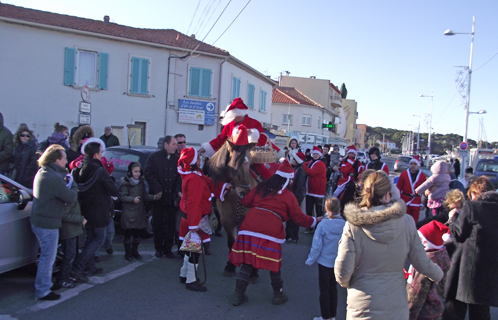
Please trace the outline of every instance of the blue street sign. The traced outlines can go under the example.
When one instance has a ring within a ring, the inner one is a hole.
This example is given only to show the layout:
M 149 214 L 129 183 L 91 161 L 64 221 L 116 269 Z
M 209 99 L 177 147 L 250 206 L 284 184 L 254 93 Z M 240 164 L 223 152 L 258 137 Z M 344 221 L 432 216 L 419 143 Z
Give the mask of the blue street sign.
M 461 142 L 460 145 L 460 149 L 465 150 L 467 149 L 468 145 L 466 142 Z
M 179 99 L 179 114 L 178 123 L 185 123 L 201 125 L 215 125 L 215 102 L 207 101 L 196 100 L 186 99 Z

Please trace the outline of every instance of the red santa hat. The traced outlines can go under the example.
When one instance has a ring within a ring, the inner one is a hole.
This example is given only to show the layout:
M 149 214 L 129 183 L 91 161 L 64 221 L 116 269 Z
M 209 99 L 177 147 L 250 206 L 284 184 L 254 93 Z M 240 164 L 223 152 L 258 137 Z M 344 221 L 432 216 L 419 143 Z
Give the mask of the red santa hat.
M 248 145 L 250 143 L 257 143 L 260 136 L 259 130 L 255 129 L 247 129 L 246 125 L 241 124 L 237 126 L 233 129 L 232 136 L 232 141 L 235 145 L 240 146 Z
M 178 161 L 178 172 L 181 173 L 185 173 L 185 172 L 190 170 L 190 166 L 194 165 L 197 161 L 198 157 L 198 153 L 196 149 L 195 149 L 191 147 L 189 148 L 184 148 L 181 152 L 180 157 Z M 183 171 L 181 165 L 183 162 Z
M 346 150 L 346 156 L 349 153 L 355 153 L 353 154 L 357 155 L 357 151 L 355 146 L 353 145 L 351 145 L 347 147 Z
M 412 162 L 417 164 L 419 166 L 421 165 L 420 160 L 420 156 L 418 155 L 414 155 L 416 156 L 413 156 L 411 160 L 410 159 L 409 163 L 413 163 Z
M 311 152 L 311 156 L 312 155 L 316 153 L 320 155 L 321 156 L 323 156 L 321 148 L 317 147 L 318 146 L 313 146 L 313 148 Z
M 105 143 L 100 139 L 95 137 L 91 137 L 91 138 L 84 139 L 82 144 L 80 150 L 82 154 L 85 154 L 84 150 L 87 144 L 88 145 L 90 143 L 99 143 L 101 152 L 104 152 L 106 148 L 105 145 Z
M 296 152 L 295 150 L 291 150 L 290 152 L 292 157 L 298 164 L 302 164 L 303 163 L 305 158 L 305 154 L 301 152 Z
M 449 228 L 445 225 L 438 221 L 433 220 L 427 224 L 421 227 L 418 231 L 419 236 L 421 239 L 426 251 L 437 249 L 442 249 L 444 244 L 445 239 L 449 239 Z
M 248 114 L 248 107 L 244 104 L 243 100 L 239 97 L 239 98 L 234 99 L 228 108 L 227 108 L 222 121 L 222 125 L 226 125 L 235 119 L 235 117 L 240 116 L 244 116 Z
M 287 159 L 285 159 L 281 165 L 279 167 L 275 173 L 275 174 L 287 179 L 287 180 L 280 191 L 277 193 L 281 194 L 283 190 L 287 187 L 290 181 L 290 179 L 294 178 L 294 171 L 292 167 Z

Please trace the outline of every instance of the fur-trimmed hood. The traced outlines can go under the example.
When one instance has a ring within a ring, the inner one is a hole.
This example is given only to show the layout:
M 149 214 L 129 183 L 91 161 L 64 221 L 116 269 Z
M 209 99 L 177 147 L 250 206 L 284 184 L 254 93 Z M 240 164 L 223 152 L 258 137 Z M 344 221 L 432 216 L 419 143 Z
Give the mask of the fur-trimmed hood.
M 476 199 L 474 200 L 479 201 L 494 202 L 498 204 L 498 193 L 495 191 L 488 191 L 483 193 Z
M 378 206 L 369 209 L 365 208 L 360 208 L 356 205 L 352 203 L 346 205 L 343 214 L 348 223 L 361 228 L 370 239 L 384 243 L 390 243 L 396 239 L 401 233 L 405 231 L 405 223 L 404 218 L 406 211 L 406 206 L 403 200 L 396 200 L 386 205 Z
M 77 129 L 72 137 L 71 142 L 71 149 L 75 150 L 76 152 L 81 145 L 83 139 L 91 137 L 94 137 L 94 133 L 93 129 L 89 126 L 88 125 L 84 125 Z

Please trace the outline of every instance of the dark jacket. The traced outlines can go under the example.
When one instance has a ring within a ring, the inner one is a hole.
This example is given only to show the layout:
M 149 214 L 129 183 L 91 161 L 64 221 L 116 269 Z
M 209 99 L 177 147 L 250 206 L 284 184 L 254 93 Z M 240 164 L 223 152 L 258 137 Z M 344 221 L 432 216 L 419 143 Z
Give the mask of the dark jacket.
M 34 180 L 33 191 L 34 197 L 31 215 L 31 223 L 38 227 L 48 229 L 59 229 L 62 224 L 62 218 L 66 208 L 66 204 L 72 204 L 76 202 L 77 196 L 77 184 L 73 182 L 71 188 L 67 188 L 64 178 L 67 173 L 65 169 L 54 163 L 50 163 L 41 167 L 38 171 Z
M 109 136 L 106 136 L 105 134 L 100 137 L 100 138 L 105 144 L 106 148 L 114 146 L 120 146 L 120 144 L 119 140 L 116 136 L 111 133 Z
M 450 230 L 451 236 L 458 245 L 456 250 L 451 259 L 451 265 L 446 282 L 445 291 L 447 299 L 455 299 L 465 303 L 476 304 L 498 307 L 498 195 L 494 190 L 482 194 L 477 200 L 466 202 L 457 218 L 453 217 L 450 221 Z
M 84 157 L 81 168 L 77 168 L 73 170 L 74 179 L 78 184 L 78 201 L 79 199 L 82 214 L 88 221 L 86 226 L 90 228 L 98 228 L 108 226 L 111 221 L 110 213 L 111 209 L 111 197 L 118 197 L 119 191 L 115 182 L 104 168 L 100 160 L 88 157 Z
M 162 191 L 162 196 L 158 203 L 169 206 L 173 206 L 176 198 L 178 197 L 178 193 L 181 192 L 182 181 L 180 176 L 177 171 L 179 157 L 175 154 L 168 156 L 166 151 L 164 148 L 151 154 L 150 154 L 146 161 L 145 168 L 145 178 L 149 186 L 149 194 L 154 195 Z
M 54 144 L 57 144 L 61 146 L 67 151 L 69 148 L 69 144 L 68 140 L 64 134 L 60 132 L 53 132 L 46 140 L 42 141 L 38 144 L 38 151 L 39 153 L 43 153 L 48 147 Z
M 303 168 L 302 169 L 302 164 L 295 169 L 295 174 L 293 183 L 291 187 L 291 190 L 294 195 L 297 199 L 299 204 L 302 202 L 306 194 L 306 181 L 307 175 Z
M 13 136 L 10 130 L 4 127 L 4 121 L 3 116 L 0 112 L 0 173 L 4 173 L 8 171 L 10 163 L 10 160 L 13 155 Z
M 15 146 L 14 151 L 14 155 L 13 159 L 14 165 L 13 169 L 16 174 L 12 178 L 17 182 L 28 188 L 33 188 L 33 181 L 38 168 L 37 159 L 38 161 L 39 154 L 37 154 L 37 147 L 34 141 L 30 140 L 25 144 L 20 143 Z
M 70 205 L 66 205 L 66 207 L 62 219 L 62 226 L 59 231 L 59 240 L 64 240 L 73 238 L 78 236 L 84 233 L 84 231 L 82 223 L 84 218 L 81 214 L 80 206 L 78 200 L 74 204 Z
M 148 201 L 152 201 L 153 195 L 146 195 L 145 181 L 144 177 L 140 177 L 138 184 L 131 183 L 129 176 L 121 177 L 121 184 L 119 189 L 120 193 L 120 198 L 123 204 L 123 211 L 120 219 L 121 227 L 124 229 L 144 229 L 147 225 L 146 209 L 145 202 Z M 134 203 L 134 197 L 140 197 L 140 203 Z

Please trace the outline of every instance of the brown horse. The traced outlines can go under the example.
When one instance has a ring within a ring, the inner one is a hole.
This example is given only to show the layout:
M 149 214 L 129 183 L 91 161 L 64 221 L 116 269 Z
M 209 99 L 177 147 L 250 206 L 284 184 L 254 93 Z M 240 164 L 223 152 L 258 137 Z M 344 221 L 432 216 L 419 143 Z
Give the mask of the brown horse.
M 240 204 L 241 193 L 247 193 L 258 184 L 250 172 L 250 166 L 251 162 L 250 151 L 257 143 L 253 143 L 243 146 L 236 146 L 228 139 L 209 161 L 209 174 L 215 183 L 228 183 L 233 186 L 227 192 L 224 197 L 224 201 L 217 200 L 217 207 L 220 214 L 220 221 L 227 235 L 227 244 L 230 251 L 237 235 L 237 229 L 242 222 L 248 210 Z M 230 277 L 234 276 L 236 267 L 228 261 L 224 273 L 225 276 Z

